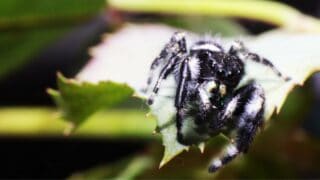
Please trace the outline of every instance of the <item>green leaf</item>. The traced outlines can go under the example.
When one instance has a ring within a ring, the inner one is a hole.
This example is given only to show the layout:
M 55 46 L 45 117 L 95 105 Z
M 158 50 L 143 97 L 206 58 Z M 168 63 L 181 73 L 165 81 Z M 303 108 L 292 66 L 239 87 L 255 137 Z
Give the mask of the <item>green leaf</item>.
M 255 52 L 267 58 L 284 74 L 291 77 L 292 81 L 286 82 L 277 76 L 268 68 L 247 59 L 246 67 L 247 75 L 243 82 L 247 81 L 253 78 L 264 88 L 266 95 L 266 111 L 264 115 L 266 120 L 270 119 L 275 110 L 279 111 L 290 90 L 296 85 L 302 84 L 307 77 L 320 69 L 320 54 L 318 50 L 320 39 L 320 35 L 312 33 L 293 32 L 285 30 L 278 30 L 255 37 L 249 37 L 244 39 L 244 41 L 251 51 Z M 166 26 L 153 24 L 151 25 L 128 25 L 116 33 L 111 36 L 107 36 L 99 46 L 93 48 L 90 52 L 93 57 L 87 66 L 78 74 L 77 79 L 83 81 L 97 83 L 101 81 L 110 81 L 127 84 L 134 89 L 136 95 L 142 98 L 149 97 L 141 92 L 145 84 L 151 62 L 156 57 L 163 46 L 177 29 L 171 28 Z M 161 133 L 163 141 L 165 147 L 164 156 L 160 164 L 161 167 L 184 150 L 189 150 L 188 146 L 181 145 L 177 140 L 176 136 L 177 132 L 175 124 L 175 115 L 176 111 L 173 100 L 175 95 L 176 84 L 172 76 L 162 83 L 159 94 L 151 108 L 151 112 L 157 117 L 157 131 Z M 194 125 L 191 121 L 185 120 L 190 123 L 186 126 L 185 131 L 199 143 L 199 147 L 203 148 L 203 144 L 207 137 L 197 135 L 194 131 Z M 74 111 L 70 114 L 69 118 L 77 117 L 80 107 L 75 106 Z M 191 33 L 187 33 L 188 37 L 187 43 L 191 43 L 197 36 Z M 230 46 L 231 39 L 221 39 L 226 48 Z
M 258 37 L 245 41 L 250 50 L 259 54 L 271 60 L 276 67 L 284 74 L 292 78 L 292 81 L 286 82 L 276 76 L 272 70 L 264 66 L 249 60 L 247 60 L 246 67 L 247 76 L 242 83 L 245 83 L 253 79 L 262 86 L 265 92 L 266 100 L 264 119 L 268 121 L 274 112 L 279 112 L 288 94 L 293 88 L 296 85 L 302 85 L 306 78 L 310 76 L 313 73 L 320 70 L 320 54 L 317 49 L 320 44 L 320 35 L 316 34 L 301 33 L 279 30 L 264 34 Z M 160 131 L 163 135 L 163 140 L 165 147 L 165 151 L 163 159 L 160 166 L 162 166 L 183 150 L 187 150 L 189 147 L 180 145 L 176 140 L 176 131 L 174 123 L 161 131 Z M 156 116 L 159 119 L 158 124 L 163 122 L 163 113 L 167 112 L 167 122 L 172 121 L 175 115 L 175 111 L 173 99 L 163 98 L 161 97 L 155 100 L 156 103 L 151 107 Z M 207 137 L 201 137 L 194 134 L 194 124 L 188 121 L 190 123 L 186 126 L 189 135 L 194 138 L 200 143 L 204 141 Z M 175 92 L 168 93 L 168 89 L 165 93 L 160 90 L 159 94 L 163 93 L 167 96 L 174 96 Z M 164 87 L 171 86 L 167 84 L 163 84 Z
M 99 96 L 107 92 L 99 90 L 99 94 L 94 97 L 96 89 L 99 89 L 102 82 L 110 80 L 114 82 L 123 83 L 127 84 L 134 89 L 137 94 L 141 96 L 140 90 L 145 84 L 146 75 L 149 70 L 145 66 L 151 62 L 150 60 L 158 54 L 158 52 L 170 37 L 175 29 L 160 25 L 138 26 L 131 25 L 127 28 L 122 29 L 117 33 L 104 39 L 100 45 L 91 49 L 90 52 L 93 57 L 87 66 L 78 74 L 77 79 L 83 82 L 90 82 L 96 84 L 91 84 L 92 95 L 88 95 L 87 90 L 83 90 L 82 86 L 75 87 L 76 81 L 69 81 L 60 76 L 58 79 L 59 91 L 49 91 L 52 96 L 61 109 L 67 119 L 77 125 L 99 109 L 105 107 L 110 107 L 115 104 L 109 104 L 110 97 L 103 99 Z M 176 138 L 172 137 L 176 134 L 171 132 L 176 130 L 174 125 L 174 121 L 167 122 L 168 118 L 173 116 L 165 110 L 161 114 L 170 116 L 158 119 L 158 126 L 167 124 L 170 127 L 168 129 L 164 128 L 162 134 L 170 136 L 164 139 L 164 144 L 168 145 L 175 143 L 176 147 L 173 149 L 166 149 L 166 154 L 170 159 L 179 151 L 181 152 L 185 147 L 176 142 Z M 80 95 L 70 91 L 76 88 L 78 89 L 73 91 L 80 91 L 85 94 Z M 85 101 L 79 101 L 79 99 L 91 99 L 89 103 Z M 124 93 L 121 100 L 128 98 L 127 94 Z M 121 88 L 114 89 L 115 93 L 119 93 Z M 144 37 L 141 37 L 141 32 L 145 32 Z M 232 26 L 230 21 L 226 27 Z M 70 92 L 68 96 L 64 95 L 66 92 Z M 63 88 L 66 86 L 68 87 L 68 91 Z M 175 111 L 172 107 L 170 111 Z M 109 92 L 113 97 L 112 91 Z M 130 48 L 132 47 L 140 47 L 138 48 Z M 124 86 L 122 88 L 129 88 Z M 84 98 L 82 96 L 90 97 Z
M 61 108 L 63 113 L 63 117 L 71 121 L 73 127 L 81 123 L 90 116 L 97 111 L 102 108 L 108 108 L 120 103 L 132 96 L 133 91 L 130 87 L 126 85 L 108 81 L 95 84 L 90 83 L 86 82 L 78 82 L 74 80 L 65 78 L 59 73 L 57 85 L 58 83 L 59 92 L 54 90 L 50 89 L 48 91 L 55 101 Z
M 278 30 L 257 36 L 244 39 L 244 41 L 251 51 L 255 52 L 271 60 L 276 67 L 284 74 L 291 77 L 292 81 L 286 82 L 275 75 L 270 69 L 249 60 L 246 67 L 247 77 L 244 81 L 253 78 L 264 87 L 266 95 L 266 109 L 265 118 L 269 119 L 276 109 L 279 111 L 290 90 L 296 85 L 301 85 L 307 77 L 320 69 L 320 54 L 318 50 L 320 39 L 320 35 L 312 33 L 291 32 L 284 30 Z M 79 79 L 95 82 L 108 79 L 117 82 L 125 82 L 135 89 L 136 93 L 143 98 L 147 97 L 139 92 L 145 83 L 151 61 L 157 56 L 164 44 L 176 30 L 165 26 L 157 25 L 130 25 L 104 40 L 102 44 L 91 51 L 93 58 L 89 65 L 78 76 Z M 176 85 L 172 77 L 163 83 L 155 102 L 151 107 L 152 112 L 157 118 L 158 130 L 162 135 L 165 148 L 164 156 L 160 165 L 162 166 L 178 154 L 190 147 L 182 145 L 176 141 L 175 112 L 173 98 L 167 97 L 174 97 Z M 194 124 L 190 122 L 189 126 L 186 130 L 192 134 Z M 194 34 L 188 33 L 188 43 L 195 38 Z M 207 137 L 196 137 L 200 144 Z M 222 39 L 226 46 L 230 43 L 230 39 Z

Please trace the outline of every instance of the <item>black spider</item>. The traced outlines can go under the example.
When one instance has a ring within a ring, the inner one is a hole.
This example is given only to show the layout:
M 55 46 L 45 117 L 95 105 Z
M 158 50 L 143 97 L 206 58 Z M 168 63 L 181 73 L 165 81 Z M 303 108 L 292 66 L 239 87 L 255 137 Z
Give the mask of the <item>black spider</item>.
M 176 32 L 171 38 L 170 42 L 166 44 L 160 54 L 152 63 L 148 83 L 148 87 L 152 83 L 155 69 L 161 66 L 161 71 L 150 96 L 147 103 L 151 105 L 160 88 L 162 80 L 166 79 L 170 73 L 174 75 L 177 86 L 175 98 L 176 115 L 177 139 L 181 144 L 189 145 L 196 144 L 203 140 L 221 133 L 229 133 L 236 129 L 236 138 L 227 146 L 224 154 L 220 157 L 213 160 L 209 168 L 209 172 L 214 172 L 233 159 L 240 153 L 246 153 L 258 129 L 263 124 L 263 120 L 265 97 L 263 88 L 253 80 L 244 85 L 239 88 L 239 83 L 245 75 L 245 64 L 247 60 L 251 60 L 269 67 L 280 77 L 287 81 L 291 79 L 284 76 L 275 68 L 271 62 L 250 51 L 239 41 L 235 41 L 227 52 L 215 40 L 203 40 L 195 42 L 188 51 L 186 44 L 185 34 L 181 32 Z M 187 123 L 193 123 L 195 132 L 192 136 L 185 127 Z

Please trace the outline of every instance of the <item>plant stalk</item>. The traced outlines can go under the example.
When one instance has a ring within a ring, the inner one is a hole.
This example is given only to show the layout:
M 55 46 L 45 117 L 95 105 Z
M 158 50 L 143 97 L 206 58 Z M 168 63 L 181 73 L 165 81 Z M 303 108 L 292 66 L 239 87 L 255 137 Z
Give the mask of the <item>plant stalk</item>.
M 155 119 L 145 117 L 145 112 L 136 110 L 109 110 L 107 111 L 99 112 L 95 114 L 72 134 L 69 136 L 72 138 L 95 138 L 118 139 L 154 139 L 159 136 L 151 134 L 155 128 Z M 47 108 L 0 108 L 0 136 L 15 136 L 32 137 L 60 137 L 64 137 L 63 133 L 68 127 L 69 123 L 60 118 L 59 114 L 55 109 Z
M 119 10 L 135 12 L 154 13 L 179 14 L 182 15 L 205 15 L 227 17 L 236 17 L 256 20 L 282 27 L 295 30 L 320 31 L 320 22 L 315 18 L 303 14 L 291 7 L 274 1 L 239 0 L 236 1 L 232 0 L 164 0 L 109 0 L 108 2 L 110 6 Z

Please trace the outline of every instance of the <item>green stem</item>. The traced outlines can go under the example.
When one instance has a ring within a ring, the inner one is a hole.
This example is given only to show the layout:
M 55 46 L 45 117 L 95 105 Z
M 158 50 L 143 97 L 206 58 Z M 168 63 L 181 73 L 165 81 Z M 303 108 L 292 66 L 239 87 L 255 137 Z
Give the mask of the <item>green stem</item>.
M 88 119 L 71 137 L 98 138 L 127 139 L 153 139 L 158 137 L 151 134 L 155 127 L 155 119 L 145 118 L 145 112 L 134 110 L 109 110 L 109 111 L 97 113 Z M 63 137 L 63 133 L 66 128 L 68 128 L 68 123 L 60 118 L 56 110 L 48 108 L 0 108 L 0 136 L 21 136 L 44 137 Z
M 236 17 L 253 19 L 280 26 L 291 29 L 308 30 L 320 30 L 320 22 L 314 18 L 304 15 L 295 9 L 280 3 L 272 1 L 236 0 L 238 1 L 230 0 L 181 0 L 109 0 L 108 2 L 110 6 L 120 10 L 137 12 L 160 13 L 178 14 L 195 15 L 206 15 L 230 17 Z

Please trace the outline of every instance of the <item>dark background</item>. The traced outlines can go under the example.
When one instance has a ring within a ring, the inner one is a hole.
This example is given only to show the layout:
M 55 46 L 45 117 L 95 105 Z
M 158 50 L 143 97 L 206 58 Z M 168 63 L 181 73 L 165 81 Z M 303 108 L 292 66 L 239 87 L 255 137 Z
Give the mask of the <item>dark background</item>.
M 0 137 L 0 178 L 63 178 L 67 177 L 74 172 L 84 170 L 97 165 L 116 161 L 121 157 L 125 157 L 129 154 L 143 149 L 144 143 L 93 139 L 57 138 L 33 138 L 9 137 L 11 138 Z M 76 29 L 66 35 L 46 48 L 29 63 L 0 81 L 0 106 L 9 106 L 13 105 L 18 106 L 32 105 L 36 106 L 40 105 L 55 106 L 45 91 L 46 87 L 55 87 L 56 76 L 56 72 L 60 71 L 68 77 L 72 77 L 85 64 L 88 57 L 86 53 L 87 48 L 99 42 L 100 37 L 104 32 L 108 31 L 108 21 L 104 16 L 100 15 L 81 25 L 77 25 Z M 319 17 L 320 13 L 320 1 L 314 0 L 305 1 L 297 0 L 282 1 L 294 7 L 307 14 Z M 310 113 L 303 126 L 309 133 L 315 137 L 319 136 L 318 131 L 319 127 L 315 127 L 315 119 L 319 119 L 320 115 L 316 109 L 320 104 L 319 102 L 315 102 L 315 110 L 311 110 Z M 243 25 L 250 33 L 257 34 L 273 28 L 272 26 L 265 24 L 242 19 L 237 21 Z M 311 80 L 314 86 L 319 86 L 319 76 Z M 46 62 L 40 61 L 47 58 Z M 320 93 L 318 88 L 316 93 Z

